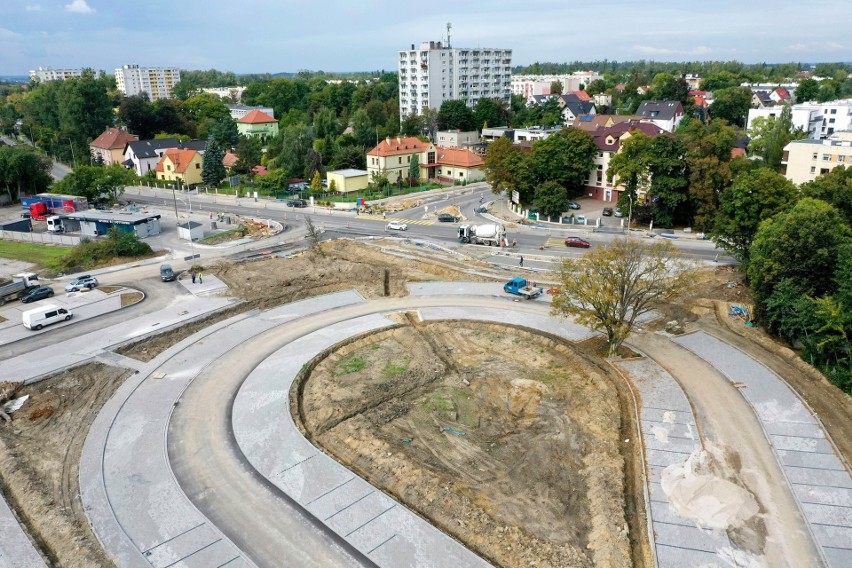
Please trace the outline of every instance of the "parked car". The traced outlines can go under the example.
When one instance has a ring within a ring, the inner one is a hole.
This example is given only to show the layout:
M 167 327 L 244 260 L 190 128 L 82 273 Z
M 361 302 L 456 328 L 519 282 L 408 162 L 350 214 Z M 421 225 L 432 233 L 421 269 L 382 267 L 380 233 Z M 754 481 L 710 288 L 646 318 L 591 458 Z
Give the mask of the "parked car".
M 88 275 L 84 275 L 78 277 L 65 286 L 65 292 L 73 292 L 85 289 L 92 289 L 98 286 L 97 280 L 94 276 Z
M 302 199 L 295 199 L 287 201 L 286 205 L 290 207 L 301 208 L 307 207 L 307 203 L 306 200 Z
M 584 248 L 588 248 L 591 246 L 589 241 L 578 237 L 568 237 L 565 241 L 565 245 L 568 247 Z
M 407 224 L 397 221 L 392 221 L 387 224 L 386 229 L 389 230 L 398 230 L 403 231 L 407 230 Z
M 480 206 L 475 209 L 476 214 L 477 213 L 486 213 L 488 210 L 486 206 Z
M 614 211 L 614 215 L 616 218 L 620 218 L 623 217 L 623 212 L 618 208 L 617 207 Z
M 30 289 L 20 296 L 20 301 L 23 303 L 28 303 L 51 297 L 55 294 L 52 288 L 45 286 L 38 286 Z
M 613 208 L 609 207 L 605 207 L 602 211 L 602 215 L 605 216 L 613 216 L 614 213 Z
M 580 205 L 574 201 L 569 201 L 568 206 L 569 209 L 573 210 L 577 210 L 582 209 Z
M 443 213 L 438 215 L 438 221 L 441 222 L 455 222 L 459 221 L 459 217 L 457 217 L 451 214 L 445 213 Z
M 586 223 L 586 219 L 584 215 L 578 215 L 574 216 L 574 223 L 577 224 L 584 224 Z

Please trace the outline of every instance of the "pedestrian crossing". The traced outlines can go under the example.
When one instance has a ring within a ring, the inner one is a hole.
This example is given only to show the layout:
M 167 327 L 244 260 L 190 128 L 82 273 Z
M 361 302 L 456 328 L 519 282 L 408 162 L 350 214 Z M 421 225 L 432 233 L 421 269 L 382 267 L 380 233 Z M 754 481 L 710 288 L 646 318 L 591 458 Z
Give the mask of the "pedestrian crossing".
M 435 220 L 415 219 L 409 219 L 390 217 L 384 217 L 380 215 L 364 214 L 359 214 L 356 218 L 384 222 L 396 221 L 404 223 L 408 225 L 422 225 L 429 226 L 435 224 Z

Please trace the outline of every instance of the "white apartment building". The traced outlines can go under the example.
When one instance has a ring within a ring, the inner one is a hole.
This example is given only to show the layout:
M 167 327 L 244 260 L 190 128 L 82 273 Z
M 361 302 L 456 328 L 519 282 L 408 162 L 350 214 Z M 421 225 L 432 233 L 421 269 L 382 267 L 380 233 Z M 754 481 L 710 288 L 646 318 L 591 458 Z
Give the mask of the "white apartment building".
M 149 68 L 136 65 L 126 65 L 121 68 L 115 69 L 115 76 L 118 89 L 128 97 L 140 94 L 146 92 L 151 100 L 171 98 L 173 86 L 180 81 L 180 71 L 176 68 Z
M 68 79 L 82 76 L 82 69 L 57 69 L 40 67 L 36 70 L 29 70 L 29 77 L 32 81 L 36 79 L 42 82 L 57 80 L 66 80 Z
M 399 104 L 401 117 L 420 113 L 423 108 L 438 109 L 445 100 L 464 99 L 472 109 L 480 98 L 502 99 L 509 102 L 511 97 L 511 50 L 491 48 L 453 48 L 438 41 L 421 42 L 418 50 L 413 43 L 410 50 L 400 51 L 398 60 L 399 78 Z
M 593 71 L 579 71 L 571 74 L 555 75 L 513 75 L 511 86 L 512 94 L 523 96 L 527 98 L 534 95 L 546 95 L 551 94 L 551 85 L 555 82 L 559 82 L 562 86 L 562 93 L 581 90 L 580 86 L 587 87 L 593 80 L 603 79 L 603 76 Z
M 791 109 L 792 113 L 792 123 L 794 128 L 801 129 L 806 132 L 808 138 L 817 139 L 826 139 L 836 132 L 852 130 L 852 98 L 821 103 L 811 102 L 793 105 Z M 749 110 L 747 128 L 751 128 L 753 120 L 758 117 L 770 117 L 779 118 L 784 106 L 773 106 L 765 108 Z
M 808 139 L 792 141 L 785 147 L 782 161 L 785 169 L 784 174 L 789 180 L 798 185 L 813 180 L 817 177 L 830 171 L 836 167 L 841 166 L 852 167 L 852 131 L 836 132 L 825 140 Z

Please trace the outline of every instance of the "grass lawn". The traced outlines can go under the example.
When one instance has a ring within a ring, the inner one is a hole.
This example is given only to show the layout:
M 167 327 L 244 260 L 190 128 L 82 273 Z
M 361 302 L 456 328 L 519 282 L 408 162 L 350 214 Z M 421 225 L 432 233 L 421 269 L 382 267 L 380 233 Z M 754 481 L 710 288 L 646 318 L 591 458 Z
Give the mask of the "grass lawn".
M 0 257 L 34 263 L 43 268 L 55 268 L 60 257 L 61 257 L 73 250 L 73 247 L 69 247 L 51 246 L 39 244 L 16 242 L 0 241 Z

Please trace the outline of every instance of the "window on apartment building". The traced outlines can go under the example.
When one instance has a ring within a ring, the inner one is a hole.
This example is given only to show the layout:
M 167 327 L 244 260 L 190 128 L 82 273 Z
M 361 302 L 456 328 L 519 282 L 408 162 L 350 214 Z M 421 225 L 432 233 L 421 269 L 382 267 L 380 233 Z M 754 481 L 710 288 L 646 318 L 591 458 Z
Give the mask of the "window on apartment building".
M 830 118 L 829 120 L 829 124 L 831 124 L 835 123 L 835 118 Z
M 816 170 L 815 166 L 810 168 L 810 173 L 813 174 L 815 174 Z
M 830 159 L 830 155 L 826 154 L 823 154 L 822 159 L 824 161 L 829 161 Z
M 402 163 L 402 159 L 400 156 L 398 159 L 398 164 L 401 164 Z
M 836 114 L 837 110 L 837 109 L 832 108 L 834 109 L 830 109 L 830 114 Z
M 839 155 L 838 158 L 838 162 L 842 163 L 845 162 L 846 155 Z
M 828 168 L 822 168 L 820 171 L 820 175 L 822 175 L 827 173 L 831 170 Z
M 199 163 L 194 164 L 196 165 L 196 169 L 201 169 L 201 164 Z
M 818 153 L 814 152 L 812 156 L 812 159 L 815 160 L 818 158 Z
M 411 162 L 411 158 L 410 154 L 407 158 L 407 163 L 410 163 Z
M 166 165 L 166 167 L 167 171 L 171 171 L 171 167 L 170 165 Z

